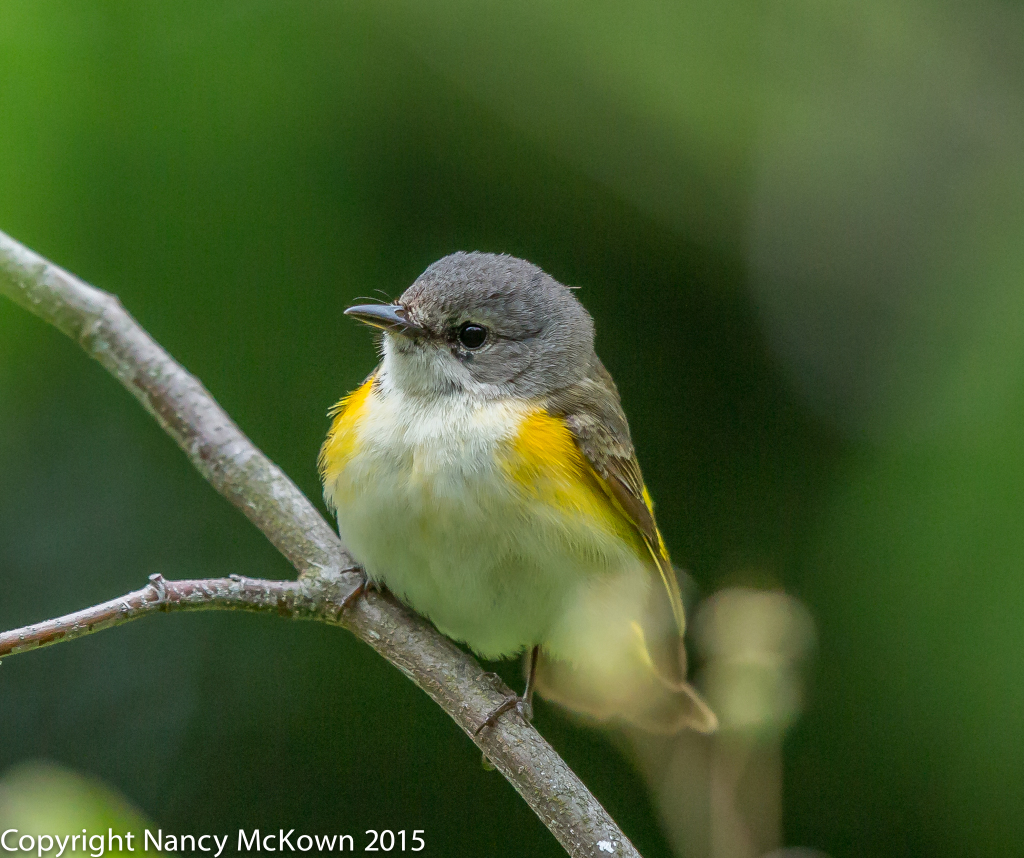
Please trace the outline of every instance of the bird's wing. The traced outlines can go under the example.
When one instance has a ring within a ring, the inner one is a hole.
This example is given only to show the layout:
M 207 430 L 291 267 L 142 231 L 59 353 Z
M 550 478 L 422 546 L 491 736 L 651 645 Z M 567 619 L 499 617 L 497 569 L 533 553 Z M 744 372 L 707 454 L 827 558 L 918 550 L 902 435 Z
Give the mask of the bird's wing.
M 644 484 L 614 380 L 598 360 L 587 378 L 550 396 L 545 404 L 549 413 L 561 419 L 570 430 L 577 445 L 601 487 L 616 508 L 640 535 L 652 559 L 652 565 L 658 573 L 680 638 L 685 630 L 685 617 L 678 581 L 654 518 L 652 502 Z M 685 663 L 682 667 L 685 677 Z
M 682 638 L 686 623 L 678 581 L 654 518 L 651 500 L 645 488 L 614 382 L 598 360 L 586 379 L 548 397 L 546 411 L 568 429 L 590 473 L 616 513 L 638 535 L 637 548 L 644 547 L 650 556 L 650 568 L 660 579 L 662 585 L 652 589 L 648 608 L 638 620 L 647 663 L 654 668 L 642 698 L 626 704 L 580 683 L 575 666 L 554 660 L 549 664 L 542 658 L 538 666 L 537 687 L 550 699 L 600 720 L 617 716 L 644 729 L 658 733 L 674 733 L 685 726 L 708 734 L 717 728 L 717 718 L 698 693 L 687 681 L 686 653 Z

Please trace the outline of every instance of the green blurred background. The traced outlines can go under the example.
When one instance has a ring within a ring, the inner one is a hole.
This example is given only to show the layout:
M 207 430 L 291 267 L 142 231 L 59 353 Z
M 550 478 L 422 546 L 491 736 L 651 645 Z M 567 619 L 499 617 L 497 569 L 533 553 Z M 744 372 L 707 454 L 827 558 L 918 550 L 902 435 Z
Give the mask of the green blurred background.
M 152 335 L 205 384 L 256 443 L 320 503 L 315 461 L 331 404 L 364 377 L 376 361 L 370 336 L 341 315 L 358 296 L 396 296 L 433 260 L 456 249 L 512 252 L 573 286 L 597 320 L 599 352 L 618 381 L 668 546 L 704 595 L 732 584 L 782 589 L 803 602 L 818 627 L 802 712 L 782 744 L 782 842 L 841 856 L 1024 856 L 1024 445 L 1024 48 L 1019 4 L 868 0 L 570 2 L 107 2 L 7 0 L 0 6 L 0 229 L 119 298 Z M 166 831 L 425 829 L 429 855 L 560 855 L 556 842 L 450 721 L 398 672 L 339 630 L 260 617 L 212 614 L 161 617 L 5 662 L 0 669 L 0 769 L 45 759 L 106 785 Z M 249 524 L 205 484 L 134 401 L 71 343 L 11 303 L 0 301 L 0 627 L 16 627 L 138 588 L 148 576 L 290 575 L 291 570 Z M 648 783 L 617 740 L 569 721 L 542 702 L 535 721 L 649 858 L 674 854 Z

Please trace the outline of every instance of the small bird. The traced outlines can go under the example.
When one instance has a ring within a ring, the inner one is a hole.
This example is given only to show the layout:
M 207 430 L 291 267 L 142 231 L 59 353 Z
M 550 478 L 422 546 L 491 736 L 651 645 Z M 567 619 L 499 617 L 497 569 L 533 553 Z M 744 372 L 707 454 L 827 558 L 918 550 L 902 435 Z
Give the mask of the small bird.
M 685 621 L 678 581 L 656 523 L 614 381 L 594 352 L 594 322 L 572 291 L 529 262 L 506 255 L 457 252 L 434 263 L 392 304 L 352 306 L 345 314 L 382 331 L 381 362 L 361 386 L 338 403 L 318 461 L 327 503 L 336 513 L 340 535 L 372 585 L 381 586 L 486 660 L 526 655 L 526 691 L 494 710 L 480 730 L 514 707 L 529 720 L 534 692 L 589 719 L 629 723 L 649 731 L 671 733 L 687 727 L 708 733 L 716 728 L 716 717 L 686 680 Z

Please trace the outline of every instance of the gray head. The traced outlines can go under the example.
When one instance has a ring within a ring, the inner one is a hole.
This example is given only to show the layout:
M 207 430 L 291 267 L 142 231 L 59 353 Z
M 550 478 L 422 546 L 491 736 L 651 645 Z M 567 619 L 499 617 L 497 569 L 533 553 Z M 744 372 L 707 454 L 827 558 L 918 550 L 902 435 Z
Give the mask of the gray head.
M 506 255 L 457 252 L 434 263 L 391 305 L 365 305 L 349 308 L 345 313 L 385 331 L 383 368 L 390 381 L 405 392 L 431 396 L 463 391 L 482 398 L 539 396 L 558 390 L 585 377 L 595 360 L 593 320 L 569 289 L 529 262 Z

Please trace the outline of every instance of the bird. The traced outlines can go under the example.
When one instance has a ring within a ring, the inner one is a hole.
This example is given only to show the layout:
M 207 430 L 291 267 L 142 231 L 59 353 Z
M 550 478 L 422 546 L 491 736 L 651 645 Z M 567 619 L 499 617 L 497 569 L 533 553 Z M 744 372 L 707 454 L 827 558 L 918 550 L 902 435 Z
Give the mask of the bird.
M 336 516 L 340 536 L 365 573 L 367 584 L 387 591 L 486 660 L 524 656 L 526 685 L 523 695 L 512 695 L 477 728 L 484 729 L 514 707 L 527 721 L 532 717 L 534 693 L 583 718 L 598 723 L 618 723 L 661 734 L 688 728 L 709 734 L 718 726 L 715 715 L 687 679 L 684 608 L 677 577 L 654 516 L 615 383 L 594 350 L 595 322 L 571 290 L 530 262 L 504 254 L 459 251 L 432 263 L 395 302 L 349 306 L 345 314 L 381 332 L 379 364 L 359 387 L 337 403 L 318 461 L 326 502 Z

